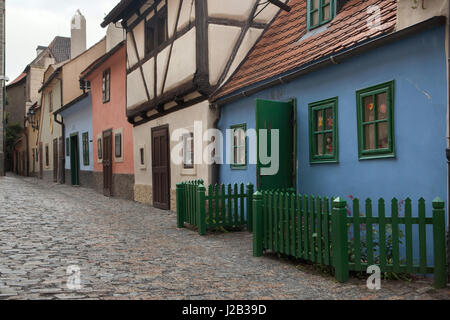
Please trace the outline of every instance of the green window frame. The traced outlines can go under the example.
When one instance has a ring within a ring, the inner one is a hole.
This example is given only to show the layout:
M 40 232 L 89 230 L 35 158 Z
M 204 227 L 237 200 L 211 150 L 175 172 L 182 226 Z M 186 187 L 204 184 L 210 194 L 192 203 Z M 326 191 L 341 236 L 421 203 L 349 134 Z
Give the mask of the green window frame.
M 68 138 L 66 138 L 65 143 L 66 143 L 65 147 L 66 151 L 66 156 L 69 157 L 70 155 L 70 139 Z
M 336 0 L 307 0 L 307 18 L 308 30 L 311 30 L 315 28 L 319 27 L 331 21 L 335 17 L 336 13 Z
M 339 161 L 338 126 L 338 115 L 337 111 L 338 105 L 338 97 L 332 98 L 312 103 L 309 104 L 309 134 L 310 156 L 310 163 L 338 163 Z M 331 142 L 327 142 L 329 138 L 331 138 Z
M 89 158 L 89 136 L 88 132 L 86 132 L 82 134 L 82 138 L 83 154 L 83 165 L 85 166 L 89 166 L 90 163 Z
M 247 169 L 247 136 L 246 138 L 247 124 L 237 124 L 239 125 L 234 125 L 230 127 L 232 136 L 231 141 L 231 146 L 230 155 L 231 163 L 230 168 L 236 170 L 242 170 Z M 236 133 L 239 131 L 244 136 L 236 136 Z
M 395 81 L 391 81 L 360 90 L 356 91 L 357 101 L 357 115 L 358 137 L 358 154 L 360 160 L 368 159 L 387 158 L 391 158 L 395 157 L 394 124 L 394 99 Z

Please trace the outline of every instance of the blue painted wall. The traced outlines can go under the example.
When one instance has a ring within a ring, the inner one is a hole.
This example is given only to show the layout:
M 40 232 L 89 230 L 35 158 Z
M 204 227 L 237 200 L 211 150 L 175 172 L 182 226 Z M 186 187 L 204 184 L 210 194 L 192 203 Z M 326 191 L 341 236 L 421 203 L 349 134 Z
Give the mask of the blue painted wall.
M 362 199 L 367 197 L 392 199 L 392 197 L 417 199 L 422 196 L 429 202 L 437 196 L 446 199 L 446 82 L 445 31 L 444 27 L 438 27 L 404 39 L 356 57 L 334 66 L 312 73 L 287 84 L 275 87 L 227 105 L 223 107 L 219 127 L 222 131 L 234 124 L 247 123 L 247 128 L 255 128 L 255 98 L 287 101 L 296 97 L 298 104 L 298 175 L 297 188 L 302 193 L 332 196 L 346 196 L 351 195 Z M 355 91 L 391 80 L 395 80 L 395 105 L 394 109 L 396 159 L 358 160 L 358 150 Z M 308 103 L 338 96 L 339 101 L 338 108 L 339 164 L 309 164 L 308 114 Z M 231 170 L 230 165 L 222 165 L 220 174 L 222 183 L 249 182 L 256 183 L 256 165 L 249 165 L 248 170 Z
M 70 138 L 71 134 L 78 132 L 80 159 L 80 171 L 93 171 L 93 144 L 91 141 L 93 140 L 92 119 L 92 107 L 91 96 L 90 94 L 66 110 L 61 112 L 61 114 L 64 118 L 65 128 L 65 138 Z M 86 132 L 89 132 L 89 158 L 90 156 L 89 166 L 84 166 L 83 161 L 82 134 Z M 70 170 L 70 157 L 66 157 L 66 169 Z
M 446 112 L 447 94 L 445 43 L 445 27 L 438 27 L 409 37 L 348 60 L 340 64 L 312 73 L 287 84 L 274 87 L 223 107 L 221 119 L 218 126 L 223 132 L 232 125 L 246 123 L 248 128 L 255 128 L 255 99 L 264 99 L 286 101 L 297 98 L 298 132 L 298 173 L 297 188 L 300 193 L 327 196 L 343 196 L 350 202 L 349 194 L 362 200 L 368 197 L 376 200 L 382 196 L 387 202 L 386 212 L 390 213 L 390 201 L 394 196 L 401 200 L 410 197 L 413 201 L 413 216 L 417 215 L 417 200 L 422 196 L 427 202 L 427 216 L 431 216 L 431 201 L 438 196 L 446 200 L 446 178 L 447 174 L 445 153 L 446 145 Z M 395 79 L 395 103 L 394 110 L 396 159 L 358 160 L 356 100 L 356 91 Z M 338 97 L 338 118 L 339 164 L 309 164 L 308 104 L 333 97 Z M 232 170 L 229 165 L 222 165 L 220 173 L 221 183 L 256 183 L 256 165 L 249 165 L 246 170 Z M 432 228 L 427 226 L 427 258 L 432 260 Z M 414 245 L 414 257 L 418 257 L 418 246 Z M 378 207 L 374 204 L 375 213 Z M 404 252 L 404 247 L 399 248 Z

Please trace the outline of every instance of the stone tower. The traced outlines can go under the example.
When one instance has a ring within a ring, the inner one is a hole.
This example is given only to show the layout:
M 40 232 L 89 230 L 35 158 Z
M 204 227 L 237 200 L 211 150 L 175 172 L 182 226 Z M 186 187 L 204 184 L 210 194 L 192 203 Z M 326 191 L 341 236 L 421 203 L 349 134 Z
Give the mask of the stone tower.
M 86 50 L 86 20 L 85 18 L 78 9 L 76 13 L 73 17 L 71 23 L 71 58 L 74 58 Z

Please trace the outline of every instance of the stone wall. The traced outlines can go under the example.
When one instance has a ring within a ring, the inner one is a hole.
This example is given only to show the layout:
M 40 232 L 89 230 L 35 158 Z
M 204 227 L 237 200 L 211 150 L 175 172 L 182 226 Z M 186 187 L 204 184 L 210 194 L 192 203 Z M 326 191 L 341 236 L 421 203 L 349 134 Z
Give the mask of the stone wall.
M 153 187 L 150 185 L 143 185 L 135 184 L 134 187 L 134 201 L 146 204 L 153 205 L 153 196 L 152 198 L 153 191 Z M 176 210 L 176 190 L 172 189 L 171 188 L 170 195 L 170 210 L 175 212 Z
M 112 189 L 112 193 L 113 197 L 129 200 L 134 200 L 134 175 L 130 174 L 113 174 Z M 94 188 L 98 193 L 103 193 L 103 172 L 94 172 Z

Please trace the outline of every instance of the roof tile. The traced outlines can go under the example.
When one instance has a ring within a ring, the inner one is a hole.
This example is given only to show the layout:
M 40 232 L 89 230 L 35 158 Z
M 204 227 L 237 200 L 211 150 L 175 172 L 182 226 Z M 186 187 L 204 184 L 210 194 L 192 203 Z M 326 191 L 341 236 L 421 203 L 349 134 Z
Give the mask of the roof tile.
M 326 30 L 300 41 L 307 32 L 306 19 L 306 0 L 290 0 L 289 5 L 293 8 L 289 13 L 282 11 L 268 28 L 249 53 L 244 61 L 231 77 L 211 99 L 213 101 L 243 88 L 298 68 L 381 35 L 393 32 L 396 24 L 397 6 L 397 0 L 348 0 L 337 15 L 327 26 Z M 380 5 L 381 23 L 378 28 L 369 28 L 368 22 L 371 17 L 368 8 L 373 5 Z

